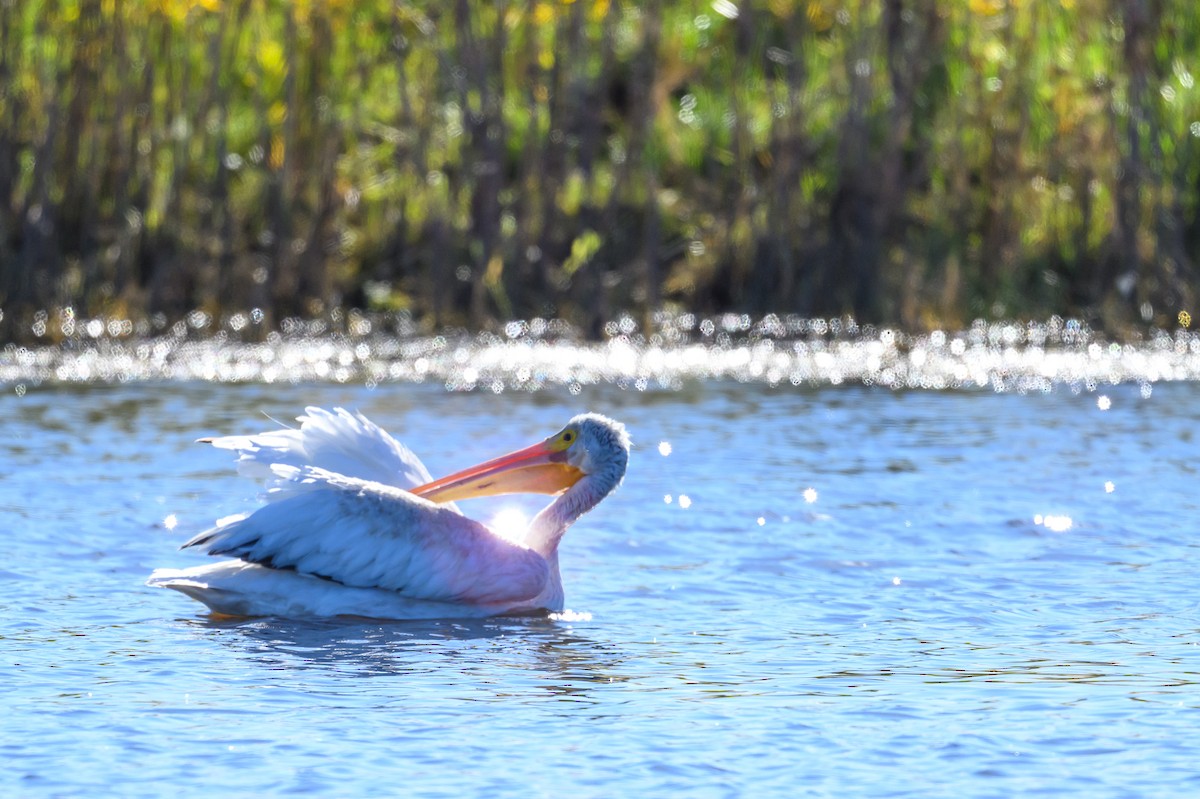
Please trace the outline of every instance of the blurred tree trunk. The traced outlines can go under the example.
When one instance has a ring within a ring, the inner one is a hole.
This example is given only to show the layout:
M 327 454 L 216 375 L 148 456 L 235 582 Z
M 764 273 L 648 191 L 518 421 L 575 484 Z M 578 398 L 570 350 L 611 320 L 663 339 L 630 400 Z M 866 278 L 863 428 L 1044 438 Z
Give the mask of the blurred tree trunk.
M 881 256 L 880 155 L 871 142 L 871 106 L 874 93 L 871 80 L 870 31 L 859 30 L 845 35 L 854 37 L 847 48 L 846 69 L 849 79 L 848 109 L 839 126 L 836 188 L 830 206 L 829 219 L 833 261 L 828 264 L 823 282 L 833 287 L 841 286 L 839 308 L 819 309 L 825 313 L 848 310 L 863 319 L 872 322 L 878 319 L 878 276 Z M 866 9 L 861 1 L 856 13 L 861 19 Z M 844 279 L 837 279 L 836 272 L 846 275 Z
M 10 312 L 0 319 L 0 340 L 12 339 L 17 326 L 17 315 L 12 309 L 20 303 L 21 282 L 18 266 L 16 234 L 19 226 L 14 222 L 20 218 L 17 200 L 17 179 L 19 168 L 19 130 L 26 117 L 27 111 L 22 95 L 11 91 L 6 98 L 8 118 L 0 121 L 0 308 L 8 308 Z M 0 3 L 0 86 L 12 86 L 16 74 L 20 68 L 20 49 L 16 46 L 18 35 L 14 30 L 15 3 Z
M 523 60 L 523 79 L 526 133 L 521 143 L 521 155 L 515 180 L 516 194 L 514 212 L 518 225 L 515 267 L 512 271 L 513 278 L 526 289 L 522 292 L 514 292 L 519 312 L 538 317 L 547 311 L 538 303 L 549 304 L 550 288 L 546 254 L 543 248 L 549 202 L 539 189 L 544 172 L 539 153 L 543 139 L 540 135 L 545 103 L 540 99 L 548 90 L 549 75 L 540 62 L 540 44 L 536 16 L 539 0 L 526 0 L 522 13 L 526 21 Z
M 505 8 L 503 3 L 493 11 L 475 7 L 467 0 L 455 0 L 454 15 L 456 34 L 456 59 L 463 73 L 459 81 L 459 105 L 462 114 L 465 140 L 461 189 L 465 194 L 469 211 L 469 226 L 471 270 L 469 299 L 467 313 L 471 326 L 480 327 L 488 316 L 486 302 L 488 291 L 502 285 L 503 259 L 498 249 L 501 211 L 499 195 L 501 185 L 502 147 L 504 139 L 502 62 L 505 38 L 503 21 Z M 492 13 L 497 17 L 489 38 L 482 16 Z
M 723 251 L 720 256 L 721 268 L 717 284 L 725 287 L 724 304 L 742 308 L 746 303 L 748 290 L 757 288 L 753 279 L 757 253 L 752 241 L 746 240 L 754 233 L 751 218 L 751 207 L 757 200 L 757 189 L 752 171 L 754 155 L 749 126 L 750 108 L 746 96 L 758 65 L 754 60 L 761 57 L 761 47 L 756 47 L 755 14 L 748 4 L 733 21 L 733 70 L 730 89 L 731 165 L 720 170 L 721 177 L 718 188 L 721 207 L 728 209 Z
M 238 10 L 222 13 L 208 39 L 207 59 L 214 67 L 208 77 L 204 100 L 201 105 L 205 110 L 201 118 L 209 128 L 214 138 L 211 164 L 211 178 L 206 191 L 208 202 L 201 216 L 201 227 L 205 234 L 206 252 L 215 262 L 215 278 L 202 287 L 199 304 L 215 308 L 237 308 L 244 302 L 236 291 L 234 274 L 234 224 L 230 198 L 230 177 L 229 125 L 230 107 L 229 89 L 222 81 L 222 76 L 228 74 L 221 66 L 226 62 L 225 50 L 235 50 L 246 4 Z M 232 26 L 232 38 L 229 33 Z
M 300 293 L 300 281 L 298 273 L 297 228 L 297 194 L 300 178 L 298 170 L 298 128 L 300 121 L 298 82 L 300 49 L 298 45 L 296 10 L 289 4 L 284 13 L 283 49 L 285 64 L 282 93 L 284 112 L 281 130 L 277 133 L 269 127 L 272 111 L 270 102 L 264 100 L 264 124 L 270 173 L 268 213 L 268 221 L 271 238 L 271 303 L 281 317 L 309 315 L 310 311 Z
M 891 97 L 887 111 L 880 176 L 879 216 L 876 222 L 885 249 L 899 251 L 905 262 L 893 263 L 889 252 L 880 252 L 881 267 L 890 266 L 902 276 L 899 307 L 890 308 L 883 316 L 894 318 L 897 314 L 911 325 L 916 326 L 917 291 L 924 266 L 922 253 L 914 253 L 906 245 L 910 199 L 918 187 L 927 181 L 929 152 L 936 146 L 932 139 L 933 125 L 927 122 L 938 110 L 939 91 L 930 86 L 930 75 L 944 58 L 944 24 L 936 0 L 888 0 L 884 7 L 885 51 Z M 879 313 L 879 301 L 873 297 L 869 300 Z
M 1142 153 L 1144 129 L 1149 123 L 1147 104 L 1150 53 L 1149 49 L 1153 43 L 1150 39 L 1152 4 L 1150 0 L 1119 0 L 1115 10 L 1123 26 L 1122 54 L 1127 71 L 1128 106 L 1124 122 L 1125 145 L 1118 172 L 1116 196 L 1116 237 L 1119 275 L 1116 286 L 1135 311 L 1140 303 L 1142 260 L 1138 239 L 1142 226 L 1143 185 L 1146 171 Z
M 58 245 L 58 209 L 51 195 L 51 185 L 60 166 L 59 136 L 62 129 L 63 104 L 61 100 L 68 92 L 64 76 L 52 59 L 54 52 L 49 55 L 43 52 L 36 68 L 43 86 L 48 87 L 40 112 L 44 127 L 31 143 L 34 156 L 29 188 L 25 201 L 19 209 L 21 247 L 19 257 L 15 259 L 16 281 L 11 302 L 15 305 L 24 305 L 32 310 L 45 308 L 51 300 L 53 288 L 62 277 L 62 252 Z M 45 19 L 38 21 L 39 35 L 48 36 Z
M 539 250 L 541 254 L 538 264 L 539 283 L 547 289 L 547 304 L 557 316 L 567 287 L 564 281 L 562 266 L 569 252 L 570 242 L 566 232 L 569 226 L 560 202 L 568 171 L 567 136 L 572 114 L 572 97 L 568 84 L 569 67 L 562 55 L 565 48 L 556 46 L 551 66 L 543 75 L 546 90 L 547 134 L 540 138 L 541 146 L 535 149 L 537 162 L 535 168 L 538 173 L 536 192 L 542 218 Z M 556 41 L 570 42 L 574 23 L 570 14 L 560 13 L 555 18 Z M 531 6 L 535 15 L 538 3 Z M 540 60 L 541 54 L 535 52 L 534 57 Z
M 661 7 L 656 0 L 644 5 L 640 47 L 633 60 L 629 86 L 629 113 L 631 126 L 625 169 L 619 172 L 618 187 L 632 183 L 630 193 L 638 204 L 641 216 L 640 235 L 635 241 L 636 246 L 632 269 L 635 286 L 632 298 L 646 325 L 650 315 L 660 304 L 661 281 L 658 257 L 661 234 L 659 165 L 648 153 L 652 125 L 658 113 L 661 92 L 654 90 L 659 79 L 656 71 L 662 28 Z
M 772 285 L 783 306 L 804 314 L 811 313 L 813 300 L 809 281 L 797 280 L 802 254 L 810 246 L 805 243 L 811 223 L 802 202 L 796 201 L 801 192 L 801 181 L 809 160 L 809 143 L 804 133 L 802 99 L 807 78 L 806 57 L 804 37 L 806 15 L 802 9 L 794 8 L 786 19 L 787 49 L 767 52 L 783 88 L 776 102 L 781 106 L 780 113 L 773 115 L 767 171 L 767 228 L 760 248 L 762 265 L 768 276 L 764 284 Z M 770 294 L 758 297 L 760 308 L 772 309 L 775 304 Z
M 328 268 L 331 252 L 326 245 L 332 234 L 332 221 L 341 199 L 336 187 L 337 157 L 342 144 L 342 132 L 327 110 L 331 69 L 329 57 L 333 49 L 332 33 L 324 13 L 309 13 L 308 27 L 311 43 L 308 49 L 310 56 L 305 62 L 304 85 L 296 88 L 296 100 L 289 113 L 298 117 L 297 148 L 304 157 L 297 166 L 297 180 L 304 188 L 307 231 L 296 243 L 300 250 L 296 260 L 297 288 L 308 315 L 324 314 L 340 304 L 329 279 Z
M 151 106 L 161 108 L 161 116 L 154 122 L 157 131 L 155 149 L 169 149 L 171 156 L 170 176 L 161 189 L 162 199 L 155 199 L 162 212 L 152 236 L 153 270 L 149 280 L 150 306 L 152 310 L 174 316 L 183 313 L 189 304 L 191 280 L 186 271 L 186 256 L 182 251 L 181 233 L 185 223 L 182 211 L 182 194 L 185 188 L 185 168 L 187 161 L 188 130 L 190 101 L 190 60 L 176 61 L 166 60 L 159 78 L 171 88 L 165 101 Z M 166 55 L 174 50 L 173 34 L 169 22 L 162 20 L 160 50 Z M 156 151 L 148 161 L 151 170 L 156 169 L 159 155 Z M 153 186 L 155 179 L 152 173 L 149 179 Z
M 79 277 L 79 292 L 85 300 L 91 298 L 100 280 L 100 249 L 98 196 L 101 190 L 101 154 L 109 128 L 102 116 L 112 111 L 94 101 L 101 95 L 99 68 L 103 49 L 100 0 L 80 0 L 74 30 L 72 54 L 68 80 L 72 88 L 66 127 L 78 137 L 74 145 L 67 147 L 62 163 L 66 170 L 63 197 L 59 204 L 64 240 L 59 246 L 66 252 L 77 254 L 82 273 Z M 70 305 L 70 300 L 63 296 L 62 305 Z
M 1200 294 L 1196 281 L 1196 263 L 1200 253 L 1189 251 L 1187 240 L 1188 212 L 1184 210 L 1184 198 L 1189 195 L 1187 184 L 1188 171 L 1197 167 L 1196 159 L 1200 152 L 1196 136 L 1183 131 L 1170 131 L 1164 93 L 1143 87 L 1145 106 L 1144 114 L 1150 161 L 1147 171 L 1152 194 L 1154 212 L 1152 269 L 1149 284 L 1142 289 L 1143 302 L 1149 301 L 1153 312 L 1150 319 L 1163 324 L 1174 324 L 1178 310 L 1192 307 Z M 1177 39 L 1181 29 L 1194 25 L 1194 14 L 1185 13 L 1180 17 L 1172 17 L 1168 3 L 1161 0 L 1151 4 L 1149 12 L 1149 42 L 1145 47 L 1153 86 L 1169 88 L 1174 81 L 1178 55 L 1159 43 Z M 1167 156 L 1169 148 L 1177 167 L 1171 170 Z M 1193 228 L 1200 226 L 1193 214 Z M 1191 202 L 1196 203 L 1196 195 L 1191 194 Z

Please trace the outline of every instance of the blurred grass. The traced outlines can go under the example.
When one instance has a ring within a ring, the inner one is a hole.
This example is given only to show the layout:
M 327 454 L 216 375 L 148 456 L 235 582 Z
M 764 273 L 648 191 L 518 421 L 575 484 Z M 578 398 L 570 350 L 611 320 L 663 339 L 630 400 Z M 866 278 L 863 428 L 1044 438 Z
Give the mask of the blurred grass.
M 197 309 L 218 318 L 259 309 L 268 330 L 287 317 L 322 317 L 344 307 L 409 311 L 421 324 L 484 327 L 511 317 L 564 317 L 596 335 L 618 311 L 646 318 L 658 308 L 840 316 L 917 328 L 961 324 L 972 318 L 1075 314 L 1108 329 L 1172 322 L 1197 302 L 1200 235 L 1200 27 L 1185 0 L 977 0 L 697 2 L 394 2 L 390 0 L 0 0 L 0 338 L 28 338 L 32 319 L 68 316 L 176 320 Z

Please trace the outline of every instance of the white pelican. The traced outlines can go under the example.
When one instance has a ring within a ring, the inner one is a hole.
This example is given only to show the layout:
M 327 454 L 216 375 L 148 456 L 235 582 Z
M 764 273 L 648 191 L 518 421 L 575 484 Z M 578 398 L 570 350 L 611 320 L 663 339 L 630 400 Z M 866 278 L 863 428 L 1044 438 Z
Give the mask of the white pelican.
M 302 426 L 251 436 L 230 436 L 200 441 L 239 453 L 239 473 L 267 479 L 266 504 L 252 513 L 225 518 L 183 545 L 234 558 L 188 569 L 155 569 L 146 584 L 176 589 L 221 614 L 240 616 L 358 616 L 399 619 L 460 618 L 563 610 L 564 596 L 556 551 L 566 529 L 619 485 L 626 470 L 630 442 L 623 425 L 597 414 L 576 415 L 561 431 L 539 443 L 434 481 L 416 455 L 360 414 L 310 407 L 298 419 Z M 555 500 L 532 519 L 522 543 L 512 543 L 458 512 L 452 500 L 512 493 L 558 494 Z

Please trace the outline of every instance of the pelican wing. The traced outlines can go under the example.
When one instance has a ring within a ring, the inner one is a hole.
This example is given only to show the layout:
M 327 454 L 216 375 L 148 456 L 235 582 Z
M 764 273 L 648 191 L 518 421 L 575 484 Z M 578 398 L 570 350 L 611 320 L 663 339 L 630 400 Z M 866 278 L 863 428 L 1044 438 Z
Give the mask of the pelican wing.
M 482 603 L 519 601 L 538 596 L 549 580 L 549 566 L 538 553 L 499 538 L 478 522 L 392 486 L 349 477 L 311 466 L 276 464 L 270 468 L 277 482 L 267 494 L 268 503 L 250 515 L 225 520 L 187 542 L 184 547 L 204 547 L 210 555 L 230 556 L 271 567 L 324 577 L 351 587 L 388 589 L 413 599 Z
M 393 437 L 362 415 L 338 407 L 330 410 L 308 406 L 299 418 L 300 429 L 285 429 L 248 436 L 226 436 L 208 440 L 214 447 L 237 451 L 239 473 L 252 478 L 265 480 L 269 487 L 281 485 L 281 478 L 272 470 L 275 465 L 282 464 L 297 467 L 311 466 L 348 477 L 404 488 L 411 488 L 429 482 L 433 478 L 418 457 Z

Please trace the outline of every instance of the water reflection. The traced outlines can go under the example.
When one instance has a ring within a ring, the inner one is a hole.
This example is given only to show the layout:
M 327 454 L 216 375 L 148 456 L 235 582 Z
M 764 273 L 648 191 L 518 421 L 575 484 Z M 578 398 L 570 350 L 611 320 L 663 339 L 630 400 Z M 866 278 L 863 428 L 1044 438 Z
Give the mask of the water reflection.
M 536 678 L 528 686 L 532 692 L 567 697 L 584 697 L 593 685 L 623 682 L 631 678 L 623 666 L 628 659 L 613 643 L 592 638 L 576 626 L 546 617 L 526 617 L 433 621 L 237 619 L 207 616 L 177 621 L 206 637 L 210 636 L 245 659 L 270 669 L 313 670 L 339 676 L 366 678 L 417 675 L 453 679 L 500 667 L 528 672 Z M 512 694 L 498 691 L 493 695 L 498 698 Z

